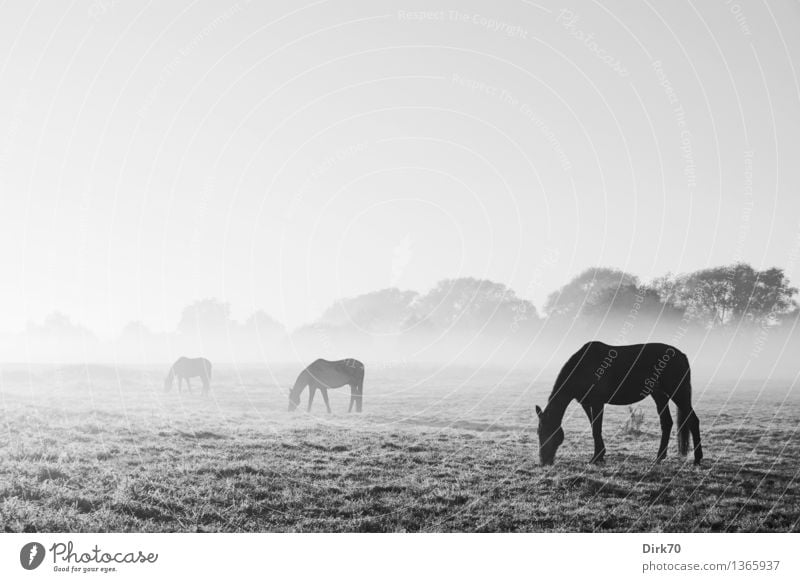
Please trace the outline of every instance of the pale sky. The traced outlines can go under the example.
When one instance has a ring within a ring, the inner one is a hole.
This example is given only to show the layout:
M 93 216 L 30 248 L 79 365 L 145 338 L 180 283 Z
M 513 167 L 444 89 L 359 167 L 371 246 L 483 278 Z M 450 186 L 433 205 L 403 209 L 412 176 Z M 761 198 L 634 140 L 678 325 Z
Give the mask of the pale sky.
M 464 2 L 288 1 L 261 3 L 13 0 L 0 6 L 0 257 L 0 331 L 15 331 L 57 309 L 102 335 L 116 334 L 128 320 L 140 320 L 155 330 L 173 329 L 185 304 L 211 296 L 230 302 L 238 319 L 260 308 L 292 328 L 313 319 L 334 300 L 391 286 L 424 291 L 445 277 L 473 276 L 505 283 L 541 307 L 546 295 L 589 266 L 614 266 L 646 278 L 743 260 L 757 267 L 782 266 L 800 284 L 800 34 L 800 5 L 794 1 L 758 2 Z

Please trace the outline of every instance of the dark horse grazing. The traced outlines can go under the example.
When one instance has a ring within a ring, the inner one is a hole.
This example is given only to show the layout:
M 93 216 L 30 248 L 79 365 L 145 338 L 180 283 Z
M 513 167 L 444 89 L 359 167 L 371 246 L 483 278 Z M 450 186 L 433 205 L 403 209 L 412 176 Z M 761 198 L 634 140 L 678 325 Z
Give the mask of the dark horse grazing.
M 170 390 L 172 387 L 173 380 L 177 375 L 178 381 L 178 392 L 180 393 L 184 378 L 186 381 L 187 389 L 191 392 L 190 378 L 195 377 L 200 377 L 203 384 L 203 394 L 207 394 L 210 389 L 210 383 L 212 368 L 210 361 L 204 358 L 193 358 L 179 357 L 171 367 L 164 383 L 165 390 Z
M 355 403 L 357 412 L 362 412 L 363 385 L 365 369 L 363 363 L 354 359 L 348 359 L 336 361 L 329 361 L 322 359 L 317 359 L 300 373 L 289 395 L 289 412 L 294 411 L 300 403 L 300 396 L 305 387 L 309 387 L 308 411 L 310 411 L 315 393 L 318 388 L 321 392 L 328 412 L 331 413 L 327 390 L 347 385 L 351 387 L 351 397 L 348 412 L 352 411 L 353 406 Z
M 670 399 L 676 404 L 678 411 L 678 443 L 680 455 L 688 454 L 690 432 L 693 440 L 695 464 L 699 464 L 703 456 L 700 439 L 699 421 L 691 405 L 690 367 L 687 357 L 675 347 L 665 344 L 655 343 L 621 346 L 612 346 L 596 341 L 586 344 L 568 360 L 561 370 L 544 411 L 537 406 L 540 460 L 541 464 L 552 464 L 557 450 L 565 438 L 561 425 L 566 408 L 574 398 L 581 404 L 590 420 L 594 442 L 593 463 L 603 463 L 605 448 L 601 435 L 604 404 L 629 405 L 652 395 L 656 403 L 662 431 L 656 462 L 664 460 L 673 423 L 668 404 Z

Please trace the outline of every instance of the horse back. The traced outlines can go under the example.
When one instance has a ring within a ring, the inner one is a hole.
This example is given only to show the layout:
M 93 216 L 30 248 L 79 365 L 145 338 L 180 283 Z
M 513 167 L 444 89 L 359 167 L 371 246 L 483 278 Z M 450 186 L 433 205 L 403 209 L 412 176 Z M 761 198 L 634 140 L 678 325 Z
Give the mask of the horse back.
M 194 358 L 180 357 L 173 365 L 173 369 L 176 374 L 185 378 L 192 377 L 210 377 L 212 368 L 211 362 L 205 358 Z
M 633 404 L 659 390 L 670 396 L 689 385 L 689 362 L 685 354 L 673 346 L 661 343 L 651 343 L 628 345 L 611 345 L 596 341 L 587 343 L 570 358 L 559 376 L 560 383 L 577 399 L 594 398 L 612 404 Z
M 328 387 L 333 388 L 340 387 L 344 385 L 359 385 L 363 383 L 364 373 L 364 364 L 358 360 L 351 358 L 335 361 L 318 359 L 308 366 L 307 370 L 315 379 Z

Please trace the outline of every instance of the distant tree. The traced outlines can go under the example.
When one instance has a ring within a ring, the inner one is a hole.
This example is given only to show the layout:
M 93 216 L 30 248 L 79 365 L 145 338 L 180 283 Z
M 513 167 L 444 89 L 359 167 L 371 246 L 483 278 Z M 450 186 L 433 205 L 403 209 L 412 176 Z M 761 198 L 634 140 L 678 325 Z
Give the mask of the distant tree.
M 285 333 L 285 329 L 283 325 L 262 310 L 258 310 L 250 315 L 243 325 L 243 330 L 247 332 L 256 333 L 260 335 L 272 335 Z
M 209 333 L 226 333 L 236 324 L 230 318 L 230 305 L 213 298 L 198 301 L 184 308 L 177 328 L 179 333 L 189 335 Z
M 573 318 L 580 317 L 588 307 L 591 312 L 600 301 L 609 301 L 618 290 L 636 288 L 639 283 L 638 279 L 634 276 L 617 269 L 605 268 L 591 268 L 584 271 L 562 287 L 548 296 L 545 305 L 545 311 L 549 316 Z
M 95 339 L 91 331 L 83 326 L 72 322 L 68 316 L 59 311 L 55 311 L 46 316 L 42 324 L 36 324 L 30 321 L 27 326 L 27 333 L 32 335 L 45 336 L 57 339 L 67 339 L 74 338 Z
M 585 306 L 583 312 L 585 316 L 604 317 L 614 319 L 632 315 L 636 317 L 642 316 L 652 319 L 679 319 L 684 315 L 684 310 L 668 301 L 663 301 L 658 290 L 650 286 L 627 283 L 616 288 L 606 287 L 592 297 Z
M 413 306 L 416 319 L 429 321 L 436 327 L 442 329 L 458 329 L 475 331 L 484 330 L 513 332 L 523 327 L 529 326 L 539 320 L 535 306 L 528 301 L 517 297 L 514 291 L 502 284 L 474 278 L 443 279 L 430 291 L 418 299 Z
M 768 318 L 778 319 L 780 315 L 790 312 L 796 305 L 794 298 L 798 290 L 791 286 L 782 269 L 775 268 L 759 271 L 744 263 L 738 263 L 731 265 L 705 269 L 677 278 L 673 286 L 672 294 L 677 304 L 683 307 L 696 318 L 702 320 L 708 327 L 716 327 L 735 322 L 753 323 L 762 321 Z
M 418 297 L 417 293 L 413 291 L 405 291 L 395 288 L 385 289 L 338 301 L 324 312 L 315 324 L 330 327 L 349 327 L 367 331 L 388 333 L 401 331 L 406 328 L 412 314 L 411 306 Z
M 120 334 L 120 341 L 127 341 L 131 340 L 138 341 L 145 339 L 153 335 L 150 329 L 145 326 L 141 321 L 131 321 L 124 326 Z

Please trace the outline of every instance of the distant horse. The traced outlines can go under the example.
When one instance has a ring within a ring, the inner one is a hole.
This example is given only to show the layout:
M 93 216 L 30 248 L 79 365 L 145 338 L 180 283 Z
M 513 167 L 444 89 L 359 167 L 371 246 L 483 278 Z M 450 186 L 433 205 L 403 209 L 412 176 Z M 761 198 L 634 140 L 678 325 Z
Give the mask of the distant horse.
M 182 391 L 183 380 L 186 380 L 187 389 L 191 392 L 191 387 L 190 378 L 195 377 L 200 377 L 203 384 L 203 394 L 208 394 L 210 387 L 210 382 L 212 370 L 211 362 L 207 359 L 203 358 L 193 358 L 179 357 L 171 367 L 167 376 L 164 382 L 165 391 L 172 389 L 173 378 L 178 377 L 178 393 Z
M 289 412 L 295 411 L 300 402 L 300 396 L 305 387 L 309 387 L 308 411 L 310 411 L 315 393 L 317 389 L 321 391 L 328 413 L 331 412 L 327 391 L 349 384 L 351 391 L 351 397 L 348 412 L 351 412 L 355 403 L 357 413 L 362 411 L 363 387 L 365 369 L 363 363 L 354 359 L 348 359 L 336 361 L 329 361 L 322 359 L 317 359 L 300 373 L 289 395 Z
M 699 420 L 691 405 L 690 367 L 687 357 L 675 347 L 659 343 L 651 343 L 622 346 L 613 346 L 595 341 L 586 344 L 568 360 L 561 370 L 544 410 L 537 405 L 540 463 L 552 465 L 557 450 L 565 438 L 561 425 L 566 408 L 574 398 L 581 404 L 590 421 L 594 443 L 593 463 L 604 462 L 605 447 L 602 437 L 603 408 L 605 404 L 630 405 L 651 395 L 656 402 L 662 434 L 656 462 L 662 461 L 665 457 L 673 423 L 668 404 L 670 399 L 676 404 L 678 412 L 678 440 L 679 454 L 688 454 L 690 433 L 694 444 L 694 462 L 699 465 L 703 456 L 700 439 Z

